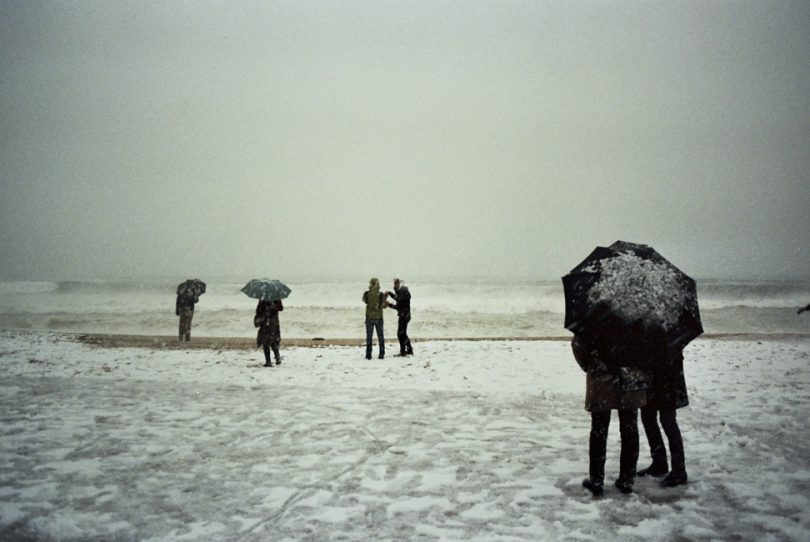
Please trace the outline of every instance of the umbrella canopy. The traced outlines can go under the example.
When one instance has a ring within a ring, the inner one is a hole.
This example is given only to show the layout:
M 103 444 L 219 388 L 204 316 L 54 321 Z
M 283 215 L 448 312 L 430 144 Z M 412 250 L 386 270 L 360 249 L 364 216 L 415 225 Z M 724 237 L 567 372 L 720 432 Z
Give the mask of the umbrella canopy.
M 177 295 L 189 297 L 193 297 L 195 300 L 199 298 L 199 296 L 205 293 L 206 289 L 206 284 L 199 279 L 188 279 L 177 286 Z
M 240 290 L 251 298 L 263 300 L 280 300 L 288 297 L 292 290 L 280 281 L 275 279 L 252 279 Z
M 566 304 L 565 327 L 577 334 L 585 334 L 608 320 L 614 328 L 617 324 L 629 333 L 653 329 L 663 333 L 669 347 L 683 347 L 703 332 L 698 306 L 695 282 L 652 248 L 646 245 L 618 241 L 609 247 L 598 247 L 563 279 Z

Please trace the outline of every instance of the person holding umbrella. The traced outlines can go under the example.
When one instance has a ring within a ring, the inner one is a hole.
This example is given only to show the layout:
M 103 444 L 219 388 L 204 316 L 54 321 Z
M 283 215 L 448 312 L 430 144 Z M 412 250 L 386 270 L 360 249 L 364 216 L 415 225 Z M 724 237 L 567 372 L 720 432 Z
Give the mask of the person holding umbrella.
M 206 292 L 206 284 L 199 279 L 189 279 L 178 285 L 177 289 L 176 310 L 176 315 L 179 316 L 179 341 L 189 341 L 191 325 L 194 313 L 194 306 L 199 300 L 199 296 Z
M 686 484 L 688 479 L 685 464 L 684 446 L 676 415 L 676 410 L 689 405 L 683 366 L 683 353 L 681 348 L 675 348 L 666 353 L 666 363 L 654 365 L 652 371 L 652 385 L 648 395 L 648 402 L 641 410 L 641 417 L 652 459 L 650 466 L 637 472 L 639 476 L 667 476 L 660 482 L 663 487 L 671 487 Z M 667 452 L 658 423 L 659 418 L 668 441 L 672 469 L 668 469 Z
M 363 293 L 362 300 L 366 306 L 365 315 L 366 337 L 366 359 L 370 360 L 372 356 L 372 342 L 374 330 L 376 330 L 379 346 L 379 359 L 384 359 L 385 352 L 384 337 L 384 332 L 383 311 L 385 307 L 385 296 L 380 290 L 379 278 L 374 277 L 370 279 L 368 290 Z
M 575 359 L 586 375 L 586 390 L 585 409 L 591 413 L 591 428 L 589 438 L 589 477 L 581 483 L 596 497 L 603 496 L 607 440 L 612 410 L 618 410 L 621 442 L 619 477 L 615 481 L 615 486 L 623 493 L 631 493 L 633 488 L 639 451 L 638 418 L 638 409 L 646 404 L 647 375 L 639 369 L 618 364 L 629 361 L 628 348 L 622 348 L 615 325 L 606 322 L 602 326 L 592 325 L 588 335 L 575 335 L 572 341 L 572 348 Z
M 254 325 L 257 329 L 257 346 L 263 348 L 265 359 L 264 367 L 272 367 L 270 353 L 272 349 L 276 365 L 281 365 L 280 346 L 280 329 L 279 314 L 284 308 L 281 300 L 289 296 L 292 290 L 279 280 L 259 279 L 252 279 L 240 290 L 251 298 L 259 299 L 254 316 Z
M 279 312 L 283 311 L 283 305 L 281 300 L 270 300 L 262 299 L 258 301 L 254 318 L 254 326 L 258 328 L 257 337 L 257 345 L 263 348 L 265 359 L 264 367 L 272 367 L 272 363 L 270 357 L 270 350 L 272 349 L 276 365 L 281 365 L 280 348 L 280 331 Z

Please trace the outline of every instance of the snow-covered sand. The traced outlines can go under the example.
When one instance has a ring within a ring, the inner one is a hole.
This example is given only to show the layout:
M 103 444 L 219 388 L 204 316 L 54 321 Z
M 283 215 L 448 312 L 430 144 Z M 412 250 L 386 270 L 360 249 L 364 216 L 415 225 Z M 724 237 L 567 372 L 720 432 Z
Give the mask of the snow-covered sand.
M 579 486 L 587 471 L 588 414 L 583 410 L 584 378 L 564 341 L 417 342 L 416 357 L 366 361 L 358 347 L 286 348 L 280 368 L 259 368 L 262 354 L 255 350 L 180 350 L 91 347 L 67 335 L 0 331 L 0 540 L 810 540 L 810 392 L 810 339 L 750 340 L 696 340 L 687 350 L 685 362 L 691 405 L 678 413 L 685 442 L 690 484 L 663 490 L 654 480 L 638 479 L 634 495 L 624 496 L 611 487 L 600 500 Z M 614 415 L 609 444 L 607 471 L 609 483 L 618 471 L 618 425 Z M 640 467 L 648 463 L 643 435 Z

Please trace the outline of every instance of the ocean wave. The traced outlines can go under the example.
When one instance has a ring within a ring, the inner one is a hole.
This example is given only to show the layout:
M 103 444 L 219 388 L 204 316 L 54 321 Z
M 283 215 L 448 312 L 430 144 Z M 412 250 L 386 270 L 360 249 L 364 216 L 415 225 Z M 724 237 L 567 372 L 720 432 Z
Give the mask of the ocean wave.
M 803 306 L 810 303 L 810 282 L 806 281 L 776 282 L 714 281 L 698 282 L 698 300 L 701 309 L 708 310 L 739 307 L 758 308 L 787 308 Z
M 9 281 L 7 282 L 0 282 L 0 295 L 27 294 L 39 294 L 55 292 L 58 288 L 58 283 L 45 281 Z
M 165 292 L 172 295 L 176 290 L 177 284 L 183 281 L 172 282 L 168 281 L 109 281 L 105 280 L 91 281 L 58 281 L 56 291 L 59 293 L 125 293 L 148 292 Z

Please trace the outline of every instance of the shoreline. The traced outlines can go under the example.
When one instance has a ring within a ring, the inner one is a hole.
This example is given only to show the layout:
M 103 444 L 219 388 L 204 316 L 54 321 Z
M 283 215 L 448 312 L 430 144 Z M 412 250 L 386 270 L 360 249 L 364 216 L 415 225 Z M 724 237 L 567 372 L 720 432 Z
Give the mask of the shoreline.
M 194 337 L 189 341 L 180 341 L 174 336 L 86 333 L 64 333 L 79 342 L 91 346 L 102 348 L 156 348 L 174 350 L 252 350 L 257 348 L 255 338 L 249 337 Z M 460 337 L 412 338 L 412 343 L 435 342 L 527 342 L 546 341 L 553 342 L 570 341 L 571 336 L 501 337 Z M 810 334 L 786 333 L 782 334 L 770 333 L 711 333 L 699 336 L 696 341 L 707 340 L 774 341 L 810 339 Z M 282 338 L 281 348 L 297 347 L 314 348 L 338 346 L 361 347 L 365 345 L 365 338 Z M 396 346 L 395 340 L 389 343 Z

